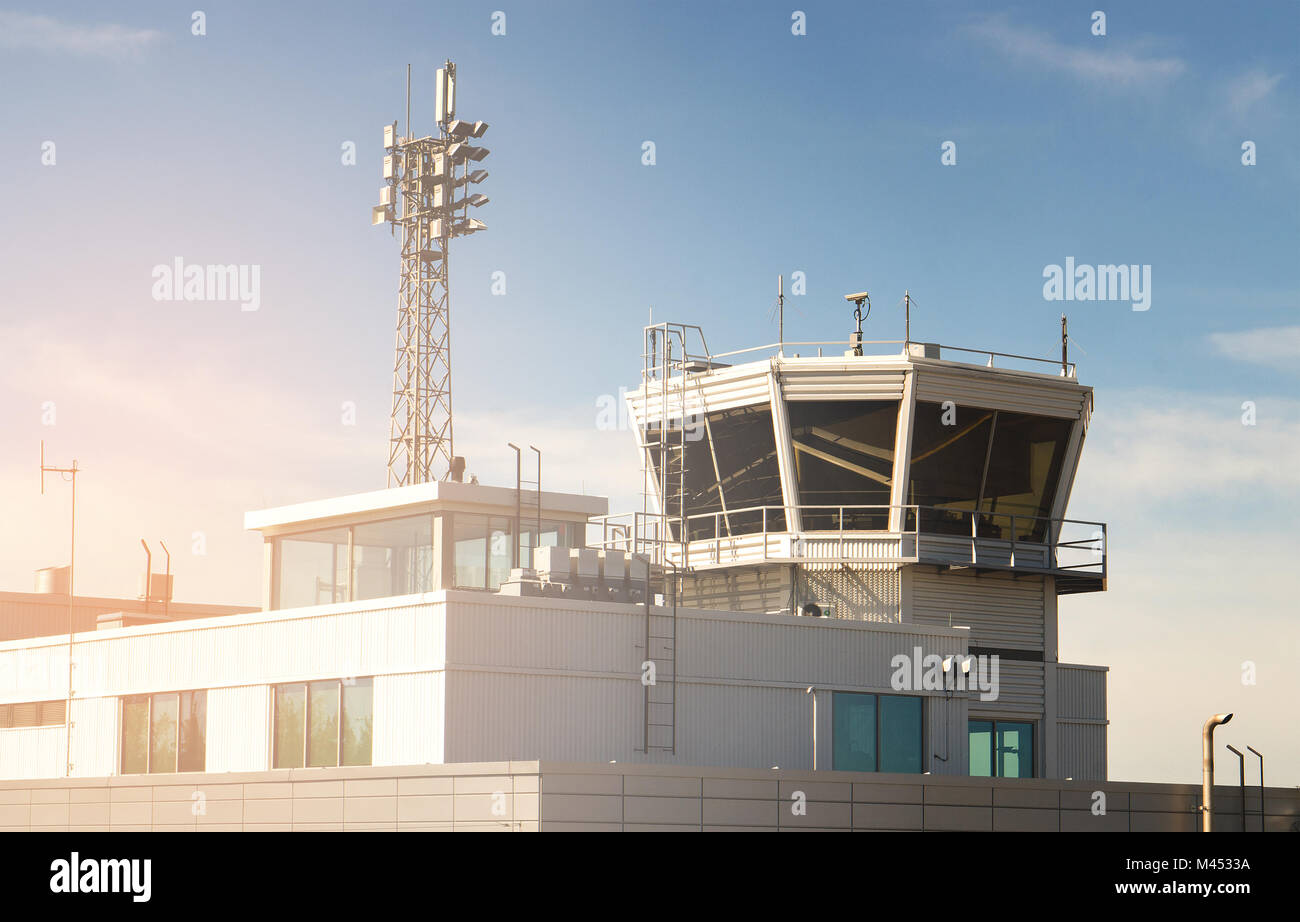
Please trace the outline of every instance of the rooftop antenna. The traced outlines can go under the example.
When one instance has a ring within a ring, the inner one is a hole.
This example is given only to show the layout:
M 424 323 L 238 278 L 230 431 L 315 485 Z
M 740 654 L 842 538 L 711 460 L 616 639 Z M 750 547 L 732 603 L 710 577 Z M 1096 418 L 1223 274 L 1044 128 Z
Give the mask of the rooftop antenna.
M 398 137 L 396 121 L 384 127 L 383 185 L 379 192 L 380 203 L 372 208 L 372 225 L 389 224 L 395 237 L 400 229 L 401 253 L 388 476 L 389 487 L 415 484 L 448 477 L 454 459 L 452 414 L 448 253 L 450 239 L 486 230 L 486 223 L 469 217 L 469 208 L 487 204 L 487 195 L 468 192 L 469 185 L 481 183 L 489 173 L 470 166 L 484 159 L 490 151 L 468 142 L 483 136 L 488 124 L 457 119 L 455 107 L 456 64 L 448 60 L 435 74 L 436 126 L 432 134 L 415 138 L 410 121 L 410 64 L 407 69 L 406 134 Z
M 779 354 L 783 355 L 784 335 L 784 304 L 783 281 L 783 274 L 778 276 L 778 302 L 779 324 Z
M 72 766 L 70 752 L 72 720 L 71 710 L 73 691 L 73 667 L 74 619 L 76 491 L 76 477 L 79 469 L 75 458 L 70 468 L 61 468 L 49 466 L 45 463 L 44 443 L 41 439 L 41 494 L 45 493 L 45 474 L 50 473 L 60 473 L 65 481 L 71 481 L 71 512 L 69 574 L 68 583 L 68 690 L 65 708 L 66 740 L 65 767 L 66 775 L 70 777 Z
M 904 300 L 905 304 L 905 353 L 909 351 L 910 347 L 910 307 L 911 303 L 910 296 L 910 291 L 905 289 L 905 296 Z
M 1068 335 L 1067 316 L 1064 314 L 1061 315 L 1061 351 L 1062 377 L 1068 377 L 1068 345 L 1069 339 Z
M 856 330 L 851 337 L 851 342 L 854 356 L 863 356 L 863 338 L 862 323 L 870 313 L 871 307 L 868 291 L 844 295 L 845 300 L 855 304 L 854 317 L 856 321 Z M 862 305 L 865 301 L 867 305 L 867 312 L 864 316 L 862 310 Z

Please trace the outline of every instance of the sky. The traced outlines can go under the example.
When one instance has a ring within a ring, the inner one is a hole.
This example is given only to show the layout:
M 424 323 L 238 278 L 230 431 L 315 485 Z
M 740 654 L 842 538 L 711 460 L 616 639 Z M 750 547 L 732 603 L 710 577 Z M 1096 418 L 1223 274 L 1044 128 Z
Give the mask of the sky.
M 142 563 L 139 538 L 169 543 L 179 600 L 258 604 L 261 536 L 243 530 L 244 511 L 385 486 L 397 283 L 397 242 L 368 216 L 379 195 L 382 126 L 404 117 L 405 65 L 413 65 L 413 124 L 431 132 L 434 70 L 447 57 L 458 63 L 458 116 L 487 121 L 486 232 L 457 242 L 450 259 L 456 448 L 483 482 L 513 482 L 512 441 L 544 449 L 548 488 L 606 494 L 616 510 L 636 504 L 638 462 L 631 433 L 597 427 L 600 400 L 636 382 L 646 318 L 701 324 L 715 353 L 775 341 L 775 276 L 802 273 L 806 291 L 787 297 L 787 340 L 846 340 L 853 323 L 844 292 L 872 291 L 867 339 L 901 339 L 903 291 L 913 295 L 912 338 L 1051 358 L 1066 311 L 1081 381 L 1095 388 L 1096 407 L 1068 515 L 1109 523 L 1110 590 L 1060 600 L 1061 659 L 1109 665 L 1110 777 L 1138 781 L 1198 781 L 1200 722 L 1216 710 L 1238 713 L 1219 735 L 1266 753 L 1270 783 L 1300 785 L 1298 535 L 1300 504 L 1300 5 L 1156 2 L 1109 7 L 1099 36 L 1092 3 L 491 3 L 204 3 L 201 35 L 190 3 L 0 3 L 0 539 L 0 589 L 30 591 L 36 568 L 66 563 L 70 491 L 52 478 L 40 494 L 40 441 L 51 464 L 77 463 L 78 592 L 133 597 Z M 1048 301 L 1044 270 L 1067 262 L 1151 267 L 1148 310 L 1117 300 Z M 258 266 L 257 310 L 230 300 L 156 300 L 153 270 L 180 257 L 185 263 Z

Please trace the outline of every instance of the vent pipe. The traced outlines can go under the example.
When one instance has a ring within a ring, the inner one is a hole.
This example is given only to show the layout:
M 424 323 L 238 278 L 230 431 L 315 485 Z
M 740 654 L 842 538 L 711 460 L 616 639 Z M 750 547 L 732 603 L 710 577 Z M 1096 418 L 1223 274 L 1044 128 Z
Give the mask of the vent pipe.
M 1201 832 L 1213 832 L 1213 796 L 1214 774 L 1213 737 L 1215 728 L 1230 721 L 1233 715 L 1232 713 L 1214 715 L 1204 723 L 1202 735 L 1203 759 L 1203 784 L 1201 814 Z

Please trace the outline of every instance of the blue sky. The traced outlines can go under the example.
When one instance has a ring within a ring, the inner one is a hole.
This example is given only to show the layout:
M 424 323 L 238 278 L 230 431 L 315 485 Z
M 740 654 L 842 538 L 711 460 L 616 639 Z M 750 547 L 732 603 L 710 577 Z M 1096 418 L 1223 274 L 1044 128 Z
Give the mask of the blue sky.
M 457 243 L 451 262 L 457 447 L 486 481 L 514 476 L 507 439 L 546 447 L 555 486 L 610 494 L 623 505 L 635 492 L 631 435 L 594 431 L 595 400 L 635 381 L 645 316 L 701 323 L 716 351 L 772 342 L 775 275 L 805 272 L 808 294 L 787 299 L 788 339 L 844 340 L 852 327 L 843 292 L 872 291 L 868 338 L 901 338 L 903 289 L 913 293 L 913 338 L 1051 357 L 1067 309 L 1082 380 L 1097 389 L 1097 411 L 1070 514 L 1110 522 L 1115 551 L 1111 592 L 1062 603 L 1063 656 L 1112 665 L 1113 753 L 1139 753 L 1111 769 L 1115 777 L 1170 778 L 1138 705 L 1186 688 L 1187 721 L 1239 692 L 1238 664 L 1254 656 L 1276 702 L 1297 695 L 1296 534 L 1300 337 L 1300 113 L 1297 3 L 1132 3 L 1107 9 L 1107 35 L 1092 36 L 1090 15 L 1100 4 L 491 3 L 205 4 L 207 35 L 190 34 L 192 4 L 0 4 L 0 181 L 5 209 L 0 222 L 0 420 L 4 505 L 33 531 L 2 546 L 4 588 L 27 589 L 32 568 L 61 560 L 62 497 L 33 495 L 37 442 L 44 437 L 55 461 L 81 460 L 87 592 L 134 593 L 138 534 L 204 535 L 204 550 L 178 570 L 178 596 L 199 601 L 256 601 L 260 542 L 241 530 L 244 509 L 383 486 L 397 279 L 397 242 L 368 220 L 380 186 L 381 126 L 402 116 L 406 62 L 414 64 L 416 126 L 432 127 L 432 70 L 448 56 L 459 64 L 459 115 L 488 121 L 487 233 Z M 153 301 L 150 270 L 179 256 L 188 262 L 261 265 L 261 308 Z M 1127 303 L 1044 301 L 1042 269 L 1065 261 L 1151 265 L 1151 310 L 1135 313 Z M 1300 746 L 1263 721 L 1255 740 L 1272 733 L 1300 765 Z M 1113 650 L 1113 634 L 1135 624 L 1132 650 Z M 1240 425 L 1242 402 L 1257 403 L 1258 425 Z M 791 34 L 791 9 L 806 12 L 807 35 Z M 342 402 L 356 403 L 357 425 L 340 425 Z M 956 143 L 957 165 L 940 164 L 943 142 Z M 506 35 L 491 34 L 492 11 L 506 13 Z M 1240 163 L 1245 140 L 1256 142 L 1257 165 Z M 507 295 L 489 293 L 495 271 L 506 273 Z M 356 166 L 340 163 L 345 141 L 356 142 Z M 41 165 L 42 143 L 53 140 L 58 162 Z M 655 142 L 656 165 L 642 165 L 643 142 Z

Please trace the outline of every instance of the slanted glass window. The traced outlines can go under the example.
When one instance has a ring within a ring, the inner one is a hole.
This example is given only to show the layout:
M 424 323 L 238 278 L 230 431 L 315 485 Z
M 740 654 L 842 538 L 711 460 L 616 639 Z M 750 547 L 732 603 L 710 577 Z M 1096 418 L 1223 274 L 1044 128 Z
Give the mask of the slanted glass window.
M 346 601 L 348 589 L 348 528 L 335 528 L 275 538 L 276 582 L 278 589 L 277 608 L 284 609 Z
M 1017 540 L 1043 541 L 1046 531 L 1046 517 L 1050 516 L 1073 420 L 1043 417 L 1000 411 L 995 414 L 992 441 L 980 510 L 990 515 L 981 515 L 981 533 L 992 537 L 1010 539 L 1013 521 L 1011 514 L 1017 515 L 1014 521 Z
M 803 527 L 807 530 L 880 530 L 888 528 L 898 407 L 898 401 L 793 401 L 788 404 L 795 463 Z M 844 510 L 842 518 L 838 508 L 813 509 L 809 506 L 885 506 L 878 510 Z
M 427 514 L 356 525 L 353 529 L 353 599 L 362 600 L 430 591 L 433 587 L 432 517 Z
M 969 744 L 970 775 L 980 777 L 996 777 L 1029 778 L 1034 777 L 1034 765 L 1033 724 L 1029 722 L 976 720 L 970 720 L 968 724 Z
M 122 698 L 122 724 L 120 765 L 122 774 L 205 771 L 206 710 L 206 690 L 196 690 Z
M 904 696 L 835 692 L 832 696 L 833 749 L 832 768 L 836 770 L 909 773 L 922 772 L 924 744 L 923 740 L 922 699 L 916 696 Z
M 921 531 L 971 536 L 971 515 L 978 509 L 977 533 L 982 537 L 1010 540 L 1014 529 L 1016 540 L 1044 541 L 1073 420 L 955 406 L 946 410 L 939 403 L 917 402 L 907 502 L 928 508 L 921 508 Z
M 920 530 L 926 533 L 971 535 L 970 515 L 978 506 L 994 411 L 967 407 L 944 407 L 941 403 L 917 402 L 915 411 L 907 502 L 926 508 L 920 509 Z
M 765 525 L 770 532 L 785 530 L 782 491 L 770 407 L 764 404 L 711 412 L 685 430 L 685 465 L 681 464 L 681 450 L 676 444 L 670 452 L 667 472 L 659 471 L 661 459 L 658 448 L 650 451 L 655 469 L 667 482 L 665 512 L 672 517 L 681 514 L 679 496 L 684 496 L 689 540 L 701 540 L 760 532 Z M 671 427 L 663 436 L 671 441 L 674 435 Z M 776 506 L 766 511 L 746 508 Z M 660 434 L 653 429 L 649 437 L 653 440 Z
M 273 763 L 274 768 L 329 767 L 344 765 L 370 765 L 372 760 L 373 678 L 356 678 L 281 685 L 275 688 L 274 731 L 275 749 Z

